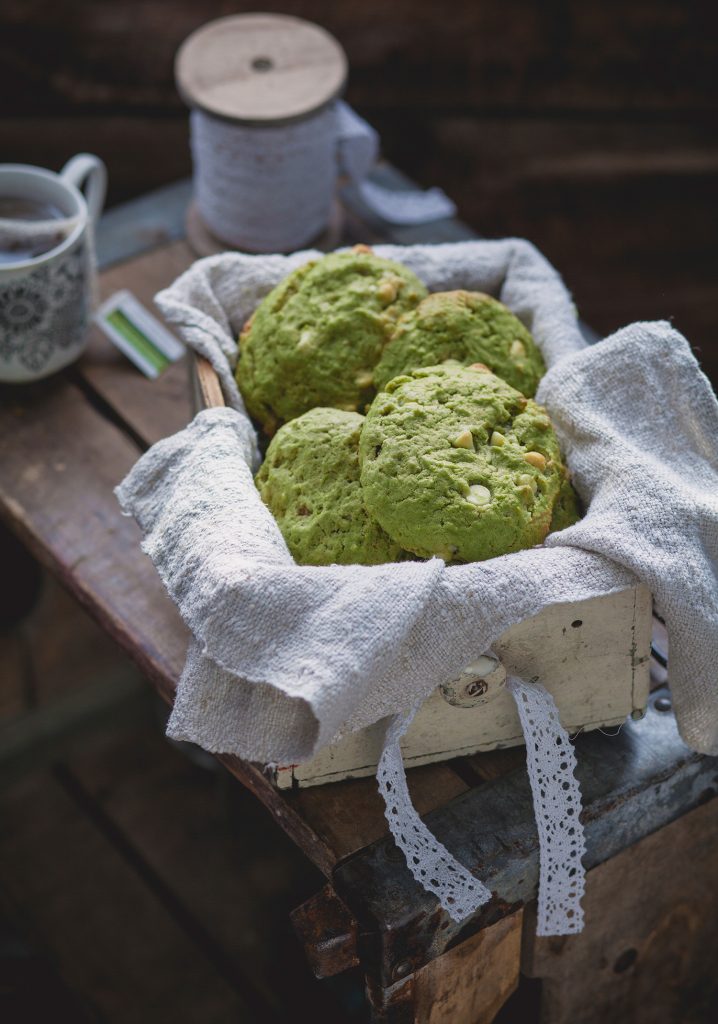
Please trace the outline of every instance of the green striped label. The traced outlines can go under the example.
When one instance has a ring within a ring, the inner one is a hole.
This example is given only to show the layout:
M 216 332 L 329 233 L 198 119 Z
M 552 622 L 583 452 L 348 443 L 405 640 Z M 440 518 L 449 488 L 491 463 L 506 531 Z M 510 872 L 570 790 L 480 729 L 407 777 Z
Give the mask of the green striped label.
M 106 316 L 106 321 L 119 332 L 127 343 L 160 374 L 170 363 L 170 360 L 139 327 L 133 324 L 123 311 L 119 309 L 115 309 Z

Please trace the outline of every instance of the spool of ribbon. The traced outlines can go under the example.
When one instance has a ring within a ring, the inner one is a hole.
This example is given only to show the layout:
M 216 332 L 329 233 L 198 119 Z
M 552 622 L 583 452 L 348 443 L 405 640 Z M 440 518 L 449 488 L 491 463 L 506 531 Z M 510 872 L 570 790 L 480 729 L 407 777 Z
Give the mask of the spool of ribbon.
M 338 97 L 346 81 L 347 59 L 337 41 L 319 27 L 295 18 L 277 15 L 237 15 L 209 23 L 187 39 L 177 55 L 176 74 L 179 91 L 192 110 L 190 120 L 195 199 L 202 221 L 216 237 L 235 247 L 257 252 L 284 252 L 310 245 L 328 225 L 338 177 L 345 176 L 355 185 L 366 205 L 379 217 L 392 224 L 417 224 L 454 215 L 456 207 L 439 189 L 399 191 L 386 189 L 367 179 L 380 151 L 377 132 Z

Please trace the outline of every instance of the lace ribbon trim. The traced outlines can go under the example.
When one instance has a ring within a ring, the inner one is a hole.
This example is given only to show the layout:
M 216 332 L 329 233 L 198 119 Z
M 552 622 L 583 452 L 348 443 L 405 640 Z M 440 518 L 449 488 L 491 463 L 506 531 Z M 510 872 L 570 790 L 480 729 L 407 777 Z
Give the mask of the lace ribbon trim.
M 575 775 L 576 758 L 566 730 L 562 727 L 553 697 L 540 684 L 509 676 L 507 687 L 515 700 L 526 743 L 528 770 L 539 837 L 540 867 L 537 935 L 542 936 L 566 935 L 582 931 L 583 913 L 580 903 L 586 882 L 581 859 L 585 851 L 584 831 L 580 822 L 581 794 Z M 416 707 L 411 713 L 391 717 L 388 721 L 382 754 L 377 769 L 377 783 L 385 804 L 385 815 L 393 838 L 405 856 L 407 865 L 413 876 L 425 889 L 436 896 L 444 910 L 457 922 L 465 920 L 491 899 L 491 891 L 455 859 L 422 822 L 410 799 L 400 744 L 416 713 Z
M 585 887 L 585 872 L 580 860 L 586 852 L 584 830 L 579 819 L 582 807 L 580 788 L 575 773 L 577 763 L 574 750 L 567 733 L 561 724 L 554 700 L 544 687 L 535 682 L 527 683 L 516 677 L 508 677 L 507 687 L 514 697 L 526 742 L 527 764 L 539 837 L 540 863 L 537 936 L 555 936 L 577 933 L 583 929 L 583 911 L 580 903 Z
M 436 895 L 441 905 L 454 920 L 463 921 L 491 899 L 492 894 L 483 884 L 456 860 L 426 827 L 413 806 L 408 789 L 399 742 L 413 719 L 418 708 L 407 714 L 394 716 L 389 719 L 383 750 L 377 769 L 377 782 L 385 804 L 385 812 L 389 828 L 397 845 L 405 855 L 407 864 L 414 878 L 427 890 Z

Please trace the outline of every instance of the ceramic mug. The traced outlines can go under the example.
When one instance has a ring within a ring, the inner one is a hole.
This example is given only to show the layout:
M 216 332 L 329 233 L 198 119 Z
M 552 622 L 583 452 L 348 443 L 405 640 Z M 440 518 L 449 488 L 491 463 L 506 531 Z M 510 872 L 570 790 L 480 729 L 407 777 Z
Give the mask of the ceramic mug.
M 72 227 L 59 244 L 38 255 L 0 264 L 0 381 L 21 383 L 46 377 L 74 361 L 84 350 L 95 291 L 94 226 L 104 204 L 107 175 L 104 163 L 93 154 L 79 154 L 70 160 L 59 174 L 29 165 L 15 164 L 0 165 L 0 197 L 4 200 L 22 200 L 54 208 L 62 218 L 72 219 Z

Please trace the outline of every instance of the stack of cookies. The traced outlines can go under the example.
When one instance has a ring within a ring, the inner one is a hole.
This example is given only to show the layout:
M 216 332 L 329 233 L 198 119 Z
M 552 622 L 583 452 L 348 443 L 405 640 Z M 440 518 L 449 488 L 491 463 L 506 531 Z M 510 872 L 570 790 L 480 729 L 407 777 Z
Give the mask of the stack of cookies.
M 347 252 L 329 255 L 296 269 L 262 301 L 240 335 L 237 381 L 249 412 L 271 441 L 256 480 L 261 496 L 273 513 L 295 560 L 301 564 L 377 564 L 401 559 L 439 557 L 451 563 L 481 560 L 540 544 L 550 530 L 566 528 L 580 516 L 549 416 L 532 399 L 545 368 L 540 352 L 526 327 L 502 304 L 488 295 L 463 291 L 427 294 L 425 286 L 407 267 L 379 257 L 364 245 Z

